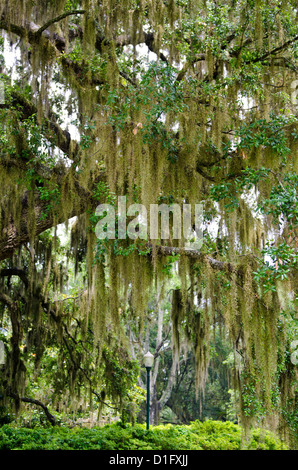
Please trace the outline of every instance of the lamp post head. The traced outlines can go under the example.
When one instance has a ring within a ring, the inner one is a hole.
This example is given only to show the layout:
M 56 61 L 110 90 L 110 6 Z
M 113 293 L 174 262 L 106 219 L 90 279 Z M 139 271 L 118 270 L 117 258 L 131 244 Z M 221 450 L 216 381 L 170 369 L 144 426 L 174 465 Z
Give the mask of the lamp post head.
M 153 365 L 154 360 L 154 356 L 148 351 L 144 356 L 144 364 L 146 368 L 151 368 Z

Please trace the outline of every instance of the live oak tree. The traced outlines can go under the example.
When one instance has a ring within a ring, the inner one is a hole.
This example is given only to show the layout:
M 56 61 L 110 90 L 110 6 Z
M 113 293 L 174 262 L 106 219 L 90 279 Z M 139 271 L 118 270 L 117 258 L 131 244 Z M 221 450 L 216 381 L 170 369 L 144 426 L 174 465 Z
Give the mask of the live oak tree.
M 155 0 L 13 1 L 0 0 L 0 23 L 5 49 L 1 64 L 5 96 L 1 108 L 1 236 L 0 241 L 2 313 L 9 318 L 11 332 L 3 390 L 19 402 L 26 388 L 27 373 L 26 356 L 22 350 L 26 340 L 26 352 L 37 348 L 39 361 L 43 356 L 43 347 L 55 340 L 61 359 L 61 374 L 66 363 L 72 372 L 71 396 L 78 401 L 82 391 L 121 398 L 127 391 L 128 383 L 121 386 L 107 365 L 109 356 L 117 359 L 120 372 L 122 365 L 133 368 L 125 328 L 128 319 L 141 326 L 152 289 L 162 285 L 171 265 L 177 265 L 180 282 L 172 297 L 173 349 L 176 359 L 183 337 L 196 358 L 197 389 L 205 383 L 210 335 L 220 323 L 228 332 L 235 349 L 235 380 L 240 391 L 243 424 L 248 425 L 250 418 L 271 416 L 277 427 L 292 438 L 297 430 L 297 370 L 290 347 L 297 333 L 297 169 L 296 73 L 298 48 L 297 6 L 295 1 L 264 0 L 214 1 Z M 98 218 L 95 212 L 98 203 L 117 205 L 118 195 L 126 196 L 127 204 L 142 203 L 149 210 L 150 204 L 203 204 L 205 229 L 201 250 L 185 249 L 185 240 L 96 239 L 95 228 Z M 83 293 L 72 297 L 71 308 L 65 308 L 60 295 L 67 293 L 67 259 L 84 276 Z M 75 217 L 70 246 L 66 255 L 59 258 L 57 235 L 50 241 L 47 231 L 61 223 L 66 224 Z M 89 331 L 96 361 L 95 374 L 78 344 L 85 348 Z M 8 66 L 8 55 L 19 58 L 12 76 Z M 65 368 L 61 389 L 67 387 L 69 376 Z
M 150 423 L 157 425 L 163 422 L 177 422 L 186 424 L 197 419 L 211 418 L 216 419 L 226 419 L 235 418 L 236 408 L 230 409 L 232 404 L 230 398 L 229 392 L 236 393 L 229 388 L 232 386 L 231 373 L 232 346 L 228 340 L 228 334 L 224 334 L 219 324 L 215 326 L 213 333 L 209 339 L 208 369 L 204 371 L 205 381 L 203 389 L 198 391 L 196 380 L 194 351 L 192 347 L 188 347 L 185 338 L 181 338 L 183 345 L 180 349 L 178 359 L 174 359 L 172 345 L 173 325 L 171 315 L 171 302 L 173 283 L 173 278 L 171 283 L 167 283 L 167 297 L 161 302 L 158 295 L 154 296 L 153 302 L 149 302 L 147 314 L 144 319 L 143 335 L 139 335 L 139 328 L 133 322 L 129 322 L 127 333 L 128 333 L 133 358 L 142 357 L 142 351 L 151 350 L 155 358 L 150 380 Z M 146 401 L 137 417 L 139 422 L 144 422 L 146 418 Z M 146 371 L 143 371 L 138 380 L 140 386 L 146 390 Z M 235 412 L 232 417 L 230 411 Z

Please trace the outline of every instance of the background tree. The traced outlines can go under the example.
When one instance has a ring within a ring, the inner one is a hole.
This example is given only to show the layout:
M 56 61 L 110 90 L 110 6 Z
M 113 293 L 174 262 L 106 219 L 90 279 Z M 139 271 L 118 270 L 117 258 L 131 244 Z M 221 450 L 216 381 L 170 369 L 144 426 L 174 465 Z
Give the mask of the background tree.
M 4 392 L 19 402 L 29 372 L 19 347 L 24 335 L 28 338 L 29 352 L 35 347 L 38 360 L 42 358 L 44 340 L 62 331 L 65 358 L 72 362 L 75 371 L 71 376 L 79 388 L 84 349 L 73 355 L 67 347 L 72 341 L 65 328 L 73 314 L 63 308 L 55 297 L 60 287 L 67 285 L 61 263 L 53 260 L 44 231 L 77 216 L 78 224 L 73 234 L 71 249 L 76 265 L 84 265 L 86 293 L 78 298 L 77 321 L 89 317 L 97 363 L 105 369 L 105 345 L 111 345 L 119 356 L 130 347 L 121 318 L 129 298 L 131 321 L 139 321 L 146 313 L 153 285 L 160 285 L 167 274 L 164 269 L 167 257 L 178 256 L 180 284 L 172 300 L 174 359 L 178 359 L 182 336 L 192 345 L 198 384 L 204 383 L 212 326 L 221 320 L 241 361 L 235 361 L 235 380 L 240 391 L 243 424 L 253 417 L 276 414 L 280 426 L 295 434 L 295 415 L 297 408 L 296 367 L 291 360 L 290 344 L 295 333 L 297 290 L 297 127 L 295 96 L 298 33 L 296 2 L 249 0 L 222 2 L 106 0 L 19 2 L 0 1 L 0 25 L 6 45 L 19 60 L 9 72 L 8 49 L 2 60 L 2 75 L 5 88 L 5 102 L 1 104 L 1 224 L 0 257 L 3 261 L 1 301 L 10 321 L 11 332 Z M 116 204 L 117 195 L 126 195 L 128 204 L 136 202 L 146 205 L 162 202 L 182 204 L 204 202 L 206 230 L 201 251 L 185 249 L 185 240 L 97 240 L 93 230 L 99 218 L 94 214 L 98 202 Z M 49 297 L 49 277 L 52 273 L 53 298 Z M 16 285 L 9 282 L 13 272 L 19 279 Z M 114 375 L 110 373 L 107 383 L 112 384 Z M 217 234 L 211 235 L 215 223 Z

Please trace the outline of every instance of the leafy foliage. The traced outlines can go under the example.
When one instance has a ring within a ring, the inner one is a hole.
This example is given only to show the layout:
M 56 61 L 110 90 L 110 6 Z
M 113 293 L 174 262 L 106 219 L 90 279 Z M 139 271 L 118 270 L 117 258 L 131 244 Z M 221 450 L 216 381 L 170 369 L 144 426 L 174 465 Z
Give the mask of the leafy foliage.
M 196 421 L 187 426 L 174 426 L 170 425 L 153 427 L 146 431 L 145 426 L 141 425 L 121 427 L 117 424 L 107 425 L 103 428 L 79 429 L 56 428 L 52 429 L 38 428 L 30 429 L 22 428 L 16 429 L 8 425 L 0 427 L 0 450 L 7 450 L 238 450 L 242 449 L 253 450 L 287 450 L 286 445 L 269 432 L 258 429 L 253 430 L 250 438 L 242 446 L 241 439 L 241 431 L 240 427 L 231 423 L 223 423 L 215 421 L 202 422 Z

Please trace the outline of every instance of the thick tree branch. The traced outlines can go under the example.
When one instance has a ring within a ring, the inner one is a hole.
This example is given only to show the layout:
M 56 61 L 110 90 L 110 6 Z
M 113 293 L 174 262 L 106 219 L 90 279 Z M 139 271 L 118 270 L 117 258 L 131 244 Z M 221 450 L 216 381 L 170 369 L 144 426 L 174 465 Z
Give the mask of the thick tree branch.
M 23 38 L 25 37 L 27 31 L 24 27 L 7 22 L 3 16 L 0 21 L 0 29 L 2 29 L 6 31 L 11 32 Z
M 171 369 L 168 378 L 167 386 L 165 390 L 163 392 L 161 397 L 158 401 L 159 410 L 160 409 L 162 409 L 170 398 L 175 382 L 177 367 L 177 366 L 173 360 Z
M 15 394 L 13 393 L 9 393 L 8 396 L 14 399 L 20 400 L 25 403 L 28 403 L 33 404 L 42 408 L 47 418 L 52 425 L 53 426 L 57 425 L 57 421 L 55 417 L 50 413 L 48 408 L 45 404 L 40 401 L 39 400 L 26 397 L 19 397 Z
M 44 116 L 43 123 L 43 129 L 45 137 L 54 144 L 67 155 L 70 159 L 74 159 L 79 150 L 79 145 L 77 141 L 72 140 L 70 134 L 67 130 L 63 130 L 57 122 L 56 118 L 53 112 L 49 110 L 48 116 Z M 15 90 L 11 90 L 11 106 L 16 107 L 22 112 L 23 117 L 27 119 L 29 117 L 33 116 L 37 116 L 38 112 L 37 107 L 20 93 Z M 5 106 L 9 108 L 9 104 Z
M 2 292 L 0 292 L 0 301 L 6 305 L 7 305 L 8 308 L 13 308 L 14 302 L 12 298 L 6 294 Z
M 57 200 L 55 207 L 55 214 L 52 209 L 46 218 L 44 214 L 48 212 L 48 207 L 49 201 L 41 200 L 39 192 L 35 192 L 34 213 L 36 218 L 33 222 L 34 230 L 34 234 L 32 234 L 28 222 L 32 216 L 32 212 L 28 202 L 28 197 L 25 193 L 22 198 L 20 219 L 17 222 L 12 219 L 8 225 L 4 227 L 0 236 L 0 261 L 12 256 L 15 249 L 31 240 L 33 235 L 36 236 L 48 229 L 70 218 L 85 212 L 87 208 L 90 204 L 94 204 L 91 191 L 84 189 L 75 179 L 74 186 L 70 192 L 65 187 L 63 200 Z M 76 201 L 75 205 L 73 202 L 74 198 Z M 75 188 L 76 193 L 72 192 Z M 68 207 L 69 203 L 69 209 L 65 209 Z
M 29 284 L 26 272 L 22 269 L 16 268 L 4 268 L 0 270 L 0 277 L 6 277 L 17 276 L 21 279 L 25 286 L 27 288 Z
M 200 252 L 200 251 L 189 248 L 174 247 L 168 246 L 156 246 L 148 245 L 152 253 L 154 249 L 156 254 L 161 255 L 170 256 L 180 254 L 178 255 L 189 257 L 197 260 L 203 262 L 204 260 L 208 262 L 213 269 L 221 271 L 224 271 L 228 273 L 235 273 L 240 276 L 244 275 L 243 274 L 242 269 L 237 267 L 232 263 L 218 260 Z
M 263 55 L 252 60 L 246 61 L 246 63 L 252 63 L 261 62 L 268 58 L 269 57 L 277 53 L 286 49 L 290 46 L 295 42 L 298 41 L 298 36 L 295 36 L 295 37 L 281 45 L 282 46 L 277 47 L 270 51 L 268 51 L 264 54 Z
M 64 12 L 64 13 L 48 21 L 41 27 L 35 32 L 36 36 L 37 36 L 41 35 L 43 31 L 44 31 L 53 24 L 58 22 L 67 17 L 70 16 L 78 14 L 83 14 L 87 11 L 85 10 L 72 10 L 70 11 Z

